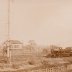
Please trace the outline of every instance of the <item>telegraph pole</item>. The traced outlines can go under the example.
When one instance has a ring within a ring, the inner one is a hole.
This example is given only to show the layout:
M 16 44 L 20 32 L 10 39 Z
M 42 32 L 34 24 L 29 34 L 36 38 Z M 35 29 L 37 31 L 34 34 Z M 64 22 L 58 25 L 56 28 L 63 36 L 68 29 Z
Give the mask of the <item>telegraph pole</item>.
M 14 0 L 8 0 L 8 40 L 7 51 L 7 55 L 9 62 L 10 65 L 11 63 L 11 49 L 10 46 L 11 48 L 10 39 L 10 22 L 11 24 L 10 20 L 11 10 L 11 2 Z
M 8 0 L 8 42 L 10 38 L 10 0 Z M 8 45 L 7 51 L 7 55 L 9 58 L 9 47 Z M 8 44 L 9 46 L 9 43 Z
M 10 0 L 8 0 L 8 40 L 7 51 L 7 55 L 9 62 L 10 65 L 11 63 L 11 56 L 10 45 L 10 41 L 9 43 L 10 37 Z

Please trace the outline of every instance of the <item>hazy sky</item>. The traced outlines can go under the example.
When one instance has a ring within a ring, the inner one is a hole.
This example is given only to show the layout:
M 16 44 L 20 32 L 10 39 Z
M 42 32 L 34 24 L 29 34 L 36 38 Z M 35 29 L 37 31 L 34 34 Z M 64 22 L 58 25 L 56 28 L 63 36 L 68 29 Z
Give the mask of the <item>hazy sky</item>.
M 11 13 L 10 17 L 11 21 L 10 26 L 10 37 L 11 39 L 15 39 L 22 40 L 26 42 L 31 39 L 36 41 L 39 44 L 49 45 L 52 44 L 63 46 L 72 46 L 72 0 L 14 0 L 12 1 L 11 2 Z M 0 0 L 0 30 L 1 28 L 0 33 L 0 40 L 2 41 L 6 39 L 7 39 L 7 0 Z

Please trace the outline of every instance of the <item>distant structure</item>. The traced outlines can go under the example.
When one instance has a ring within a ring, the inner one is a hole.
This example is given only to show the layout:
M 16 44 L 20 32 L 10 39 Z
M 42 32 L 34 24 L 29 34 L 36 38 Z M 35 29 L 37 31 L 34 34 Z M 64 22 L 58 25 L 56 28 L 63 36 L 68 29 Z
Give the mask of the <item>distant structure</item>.
M 24 46 L 24 50 L 23 48 L 24 52 L 24 55 L 33 55 L 35 53 L 36 45 L 35 41 L 33 40 L 29 40 L 28 45 Z
M 8 52 L 7 48 L 9 47 L 9 50 L 18 49 L 22 49 L 23 47 L 23 43 L 17 40 L 8 40 L 4 42 L 3 45 L 4 52 L 7 53 Z
M 3 45 L 3 56 L 8 58 L 8 59 L 10 63 L 12 59 L 13 58 L 11 57 L 16 55 L 21 53 L 21 51 L 19 51 L 23 49 L 23 43 L 17 40 L 8 40 L 4 42 Z M 9 49 L 8 50 L 8 48 L 9 48 Z M 20 52 L 20 53 L 19 53 L 19 52 Z
M 17 40 L 8 40 L 4 42 L 4 46 L 8 47 L 9 45 L 10 49 L 22 49 L 23 47 L 23 43 Z

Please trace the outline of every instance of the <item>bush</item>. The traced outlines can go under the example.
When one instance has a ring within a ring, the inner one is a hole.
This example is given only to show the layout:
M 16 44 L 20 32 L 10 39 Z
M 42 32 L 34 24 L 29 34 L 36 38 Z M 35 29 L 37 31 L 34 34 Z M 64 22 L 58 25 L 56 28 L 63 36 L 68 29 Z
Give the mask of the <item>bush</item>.
M 19 65 L 12 64 L 12 68 L 17 69 L 19 68 Z

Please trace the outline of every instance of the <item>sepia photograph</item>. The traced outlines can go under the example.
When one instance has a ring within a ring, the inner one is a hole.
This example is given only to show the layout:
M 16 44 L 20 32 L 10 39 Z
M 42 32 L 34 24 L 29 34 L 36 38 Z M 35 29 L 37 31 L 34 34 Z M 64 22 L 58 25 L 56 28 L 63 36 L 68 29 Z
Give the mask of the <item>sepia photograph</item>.
M 0 0 L 0 72 L 72 72 L 72 19 L 72 0 Z

